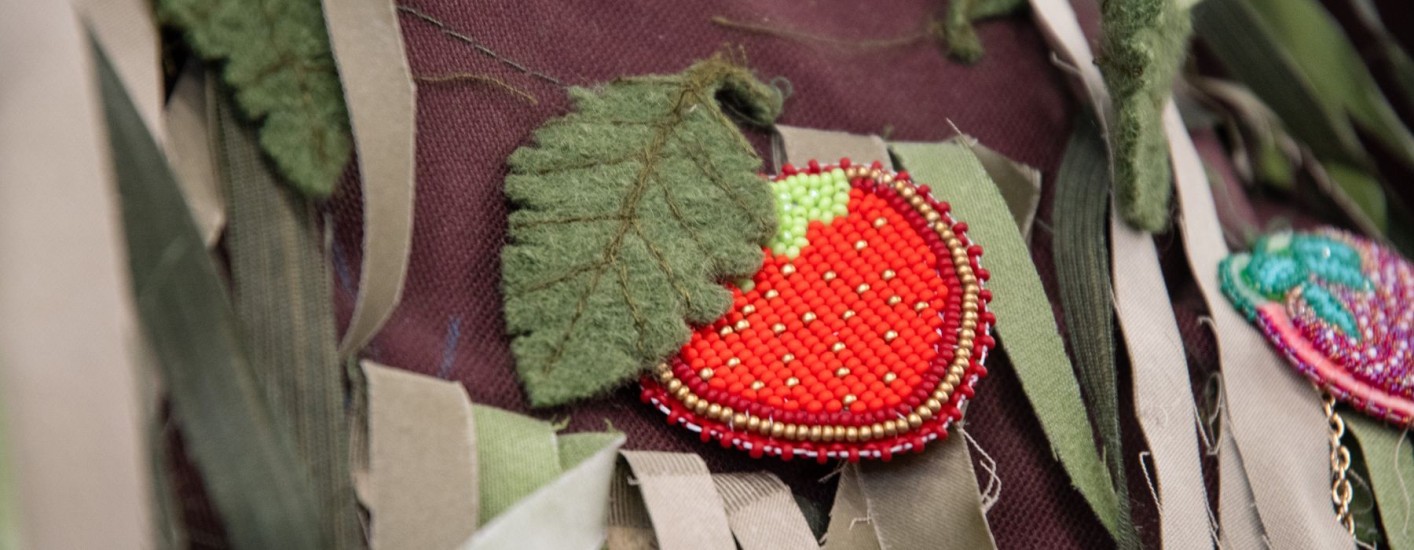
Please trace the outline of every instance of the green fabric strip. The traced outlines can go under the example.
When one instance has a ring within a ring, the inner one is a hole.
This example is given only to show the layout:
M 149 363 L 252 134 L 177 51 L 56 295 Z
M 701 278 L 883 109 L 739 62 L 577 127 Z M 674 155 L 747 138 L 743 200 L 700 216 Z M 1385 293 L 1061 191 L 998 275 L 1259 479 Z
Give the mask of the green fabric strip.
M 1056 178 L 1056 193 L 1052 211 L 1054 261 L 1064 316 L 1079 381 L 1095 422 L 1117 497 L 1121 547 L 1137 548 L 1139 543 L 1132 525 L 1119 417 L 1114 327 L 1107 233 L 1110 186 L 1105 144 L 1099 130 L 1089 116 L 1076 121 Z
M 290 466 L 299 462 L 292 436 L 277 421 L 258 384 L 238 336 L 240 332 L 217 269 L 209 255 L 166 160 L 142 122 L 109 62 L 98 52 L 99 80 L 122 206 L 134 295 L 142 324 L 169 391 L 174 415 L 234 549 L 319 548 L 323 514 L 306 471 Z
M 992 274 L 988 286 L 995 296 L 989 307 L 997 317 L 997 327 L 1008 355 L 1055 453 L 1071 480 L 1112 535 L 1118 540 L 1121 534 L 1118 499 L 1107 470 L 1093 444 L 1092 430 L 1075 376 L 1058 333 L 1048 299 L 1027 248 L 1006 205 L 975 156 L 964 145 L 952 143 L 892 143 L 892 149 L 900 163 L 919 181 L 931 185 L 940 199 L 949 201 L 957 218 L 969 224 L 969 236 L 985 248 L 983 263 Z
M 1414 512 L 1411 508 L 1410 492 L 1414 490 L 1414 441 L 1399 441 L 1409 436 L 1398 428 L 1358 413 L 1342 415 L 1350 432 L 1358 439 L 1369 478 L 1369 484 L 1374 494 L 1387 546 L 1394 550 L 1414 550 Z M 1365 530 L 1357 523 L 1357 534 Z
M 343 367 L 337 356 L 330 273 L 324 261 L 323 240 L 315 207 L 280 179 L 261 152 L 257 132 L 240 122 L 226 89 L 218 107 L 219 171 L 228 191 L 227 245 L 235 309 L 254 375 L 283 428 L 293 434 L 301 465 L 315 483 L 315 496 L 327 519 L 321 530 L 322 548 L 357 548 L 365 546 L 349 464 L 350 441 L 345 416 Z
M 483 525 L 538 488 L 547 484 L 561 473 L 561 464 L 555 430 L 551 424 L 532 418 L 489 406 L 473 405 L 475 424 L 481 497 L 479 524 Z

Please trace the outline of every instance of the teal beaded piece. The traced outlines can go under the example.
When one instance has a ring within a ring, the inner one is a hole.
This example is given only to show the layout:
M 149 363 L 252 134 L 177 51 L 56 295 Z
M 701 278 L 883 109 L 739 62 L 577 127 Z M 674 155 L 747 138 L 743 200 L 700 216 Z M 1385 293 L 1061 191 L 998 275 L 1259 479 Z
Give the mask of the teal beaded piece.
M 836 168 L 827 172 L 816 174 L 798 173 L 784 178 L 774 183 L 779 230 L 767 246 L 773 254 L 794 258 L 808 243 L 806 236 L 810 222 L 819 221 L 828 225 L 835 217 L 847 215 L 850 184 L 842 169 Z
M 1359 252 L 1344 242 L 1321 234 L 1284 232 L 1264 237 L 1258 241 L 1251 254 L 1236 254 L 1224 260 L 1219 274 L 1223 289 L 1233 303 L 1250 318 L 1254 315 L 1256 306 L 1264 302 L 1281 300 L 1294 290 L 1299 292 L 1316 315 L 1358 341 L 1360 335 L 1355 318 L 1343 302 L 1316 281 L 1329 285 L 1339 285 L 1355 291 L 1368 291 L 1372 285 L 1362 271 L 1362 261 Z

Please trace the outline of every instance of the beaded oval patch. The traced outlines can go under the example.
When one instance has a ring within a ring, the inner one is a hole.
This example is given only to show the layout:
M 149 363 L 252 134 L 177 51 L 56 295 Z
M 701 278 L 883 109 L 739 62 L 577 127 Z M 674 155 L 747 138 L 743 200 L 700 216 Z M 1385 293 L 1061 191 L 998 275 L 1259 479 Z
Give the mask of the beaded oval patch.
M 1414 267 L 1394 251 L 1351 234 L 1330 228 L 1314 232 L 1280 233 L 1261 238 L 1251 254 L 1235 254 L 1222 261 L 1219 275 L 1222 288 L 1231 301 L 1263 330 L 1292 365 L 1330 393 L 1373 416 L 1403 425 L 1414 419 L 1414 290 Z
M 927 442 L 946 437 L 950 424 L 959 419 L 977 381 L 986 374 L 985 357 L 995 342 L 990 333 L 995 317 L 985 308 L 991 293 L 982 287 L 989 274 L 978 263 L 983 250 L 966 237 L 967 225 L 952 218 L 948 203 L 934 200 L 927 186 L 914 184 L 906 172 L 896 173 L 842 159 L 838 166 L 821 166 L 813 160 L 801 171 L 788 166 L 773 180 L 781 229 L 767 247 L 764 266 L 752 279 L 729 285 L 735 302 L 727 316 L 697 330 L 680 352 L 643 379 L 643 399 L 667 413 L 668 422 L 698 432 L 702 440 L 748 451 L 752 456 L 809 457 L 823 462 L 829 459 L 890 458 L 895 452 L 921 451 Z

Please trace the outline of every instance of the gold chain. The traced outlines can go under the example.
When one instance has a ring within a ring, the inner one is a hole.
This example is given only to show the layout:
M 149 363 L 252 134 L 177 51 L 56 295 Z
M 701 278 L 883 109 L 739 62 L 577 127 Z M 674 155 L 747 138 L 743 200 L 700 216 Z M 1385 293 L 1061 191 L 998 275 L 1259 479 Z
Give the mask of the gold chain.
M 1352 499 L 1352 489 L 1347 475 L 1351 461 L 1349 450 L 1342 444 L 1342 438 L 1345 432 L 1345 425 L 1343 420 L 1335 410 L 1336 401 L 1334 395 L 1324 394 L 1324 410 L 1330 429 L 1330 460 L 1332 484 L 1331 489 L 1331 498 L 1340 522 L 1350 534 L 1354 534 L 1354 520 L 1350 512 L 1350 503 Z

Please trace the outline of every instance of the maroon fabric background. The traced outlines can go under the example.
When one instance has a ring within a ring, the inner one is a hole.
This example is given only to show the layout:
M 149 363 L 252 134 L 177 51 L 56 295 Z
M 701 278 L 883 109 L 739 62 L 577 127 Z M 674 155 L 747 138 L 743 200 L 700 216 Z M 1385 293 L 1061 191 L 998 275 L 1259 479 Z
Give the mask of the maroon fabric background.
M 1078 107 L 1028 15 L 1018 15 L 978 26 L 988 56 L 976 66 L 963 66 L 947 60 L 935 44 L 922 43 L 868 52 L 852 52 L 720 27 L 709 22 L 713 15 L 848 40 L 886 39 L 917 33 L 947 6 L 931 0 L 815 1 L 805 3 L 776 0 L 704 2 L 524 0 L 503 5 L 470 5 L 452 0 L 399 0 L 442 20 L 504 56 L 572 85 L 591 85 L 624 75 L 676 72 L 726 46 L 740 47 L 762 79 L 785 77 L 793 90 L 780 123 L 885 136 L 905 140 L 942 140 L 954 134 L 950 122 L 1003 154 L 1042 170 L 1045 184 L 1031 252 L 1054 307 L 1058 307 L 1049 227 L 1055 170 Z M 835 489 L 830 467 L 802 461 L 754 460 L 740 452 L 700 443 L 691 433 L 668 426 L 659 412 L 640 403 L 634 387 L 568 407 L 530 412 L 516 378 L 501 320 L 499 251 L 505 237 L 504 160 L 539 124 L 569 109 L 564 89 L 521 73 L 405 13 L 402 23 L 414 74 L 424 76 L 463 72 L 495 76 L 536 96 L 537 105 L 486 83 L 422 83 L 419 90 L 416 224 L 408 286 L 399 309 L 363 355 L 386 364 L 461 382 L 475 401 L 549 419 L 569 419 L 571 431 L 604 429 L 607 423 L 629 435 L 628 448 L 699 452 L 714 472 L 770 469 L 822 512 L 828 513 Z M 1004 491 L 988 518 L 1001 548 L 1107 548 L 1115 546 L 1056 463 L 1003 351 L 995 355 L 968 413 L 969 431 L 996 460 Z M 1201 396 L 1218 363 L 1212 334 L 1200 321 L 1207 311 L 1186 263 L 1180 238 L 1172 232 L 1155 236 L 1189 359 L 1192 390 Z M 341 328 L 347 324 L 358 285 L 362 222 L 357 170 L 353 163 L 329 208 L 337 230 L 334 251 L 336 302 Z M 196 472 L 182 452 L 181 436 L 170 422 L 164 431 L 173 443 L 174 479 L 193 548 L 225 548 L 223 531 Z M 1290 198 L 1257 193 L 1251 211 L 1240 204 L 1226 212 L 1255 213 L 1255 224 L 1292 223 L 1299 227 L 1340 220 L 1328 212 L 1322 218 L 1300 214 Z M 1127 479 L 1136 522 L 1145 547 L 1158 548 L 1157 511 L 1141 470 L 1131 466 Z M 1217 137 L 1209 131 L 1194 134 L 1205 161 L 1236 186 Z M 1127 458 L 1146 449 L 1132 413 L 1122 417 Z M 1393 0 L 1379 0 L 1395 29 L 1410 29 L 1412 12 Z M 1088 35 L 1098 35 L 1098 16 L 1093 0 L 1073 0 Z M 1133 411 L 1127 360 L 1120 348 L 1121 411 Z M 1209 496 L 1217 502 L 1216 459 L 1206 456 L 1204 465 Z M 1223 220 L 1228 226 L 1254 221 L 1244 214 Z M 765 134 L 748 132 L 767 156 Z
M 760 78 L 787 78 L 793 91 L 780 123 L 885 136 L 906 140 L 942 140 L 954 135 L 950 122 L 1005 155 L 1043 170 L 1047 182 L 1054 176 L 1076 106 L 1041 37 L 1025 14 L 980 25 L 978 30 L 988 56 L 974 67 L 950 62 L 933 42 L 867 52 L 850 52 L 720 27 L 709 21 L 715 15 L 846 39 L 881 39 L 916 33 L 945 7 L 927 0 L 887 0 L 863 4 L 843 1 L 800 2 L 568 2 L 537 0 L 491 5 L 432 0 L 406 0 L 506 57 L 572 85 L 591 85 L 624 75 L 676 72 L 727 45 L 739 45 Z M 382 363 L 463 382 L 474 401 L 549 418 L 570 418 L 570 430 L 604 429 L 606 421 L 629 435 L 628 448 L 699 452 L 713 471 L 770 469 L 825 512 L 830 508 L 834 486 L 830 465 L 750 459 L 743 453 L 702 444 L 689 432 L 667 426 L 661 413 L 640 403 L 634 388 L 565 408 L 529 412 L 515 374 L 502 326 L 498 258 L 505 234 L 504 159 L 541 123 L 569 109 L 565 90 L 516 71 L 406 13 L 401 20 L 414 73 L 422 76 L 467 72 L 496 76 L 537 96 L 537 106 L 486 83 L 426 83 L 419 85 L 417 195 L 412 262 L 403 303 L 365 355 Z M 969 412 L 970 431 L 997 462 L 1005 490 L 988 517 L 1003 548 L 1104 548 L 1114 545 L 1056 463 L 1003 353 L 998 355 Z M 361 218 L 356 175 L 349 175 L 331 207 L 338 230 L 335 255 L 341 322 L 346 322 L 357 285 Z M 1038 229 L 1032 247 L 1054 297 L 1049 235 Z M 1047 185 L 1041 218 L 1049 219 L 1050 189 Z

